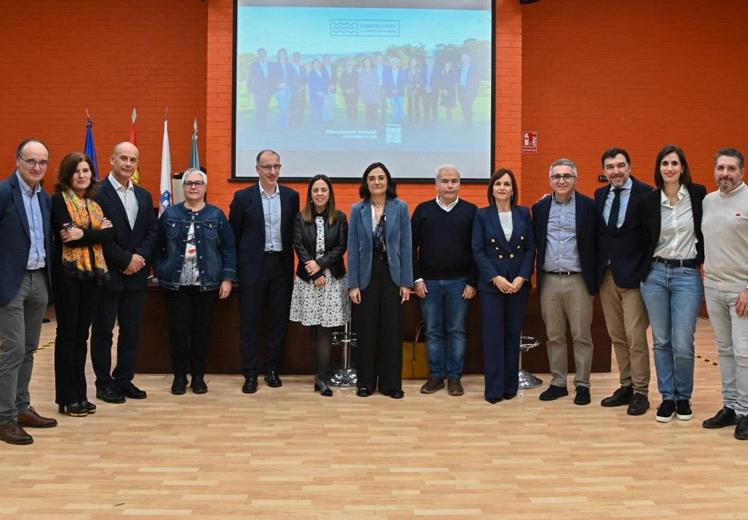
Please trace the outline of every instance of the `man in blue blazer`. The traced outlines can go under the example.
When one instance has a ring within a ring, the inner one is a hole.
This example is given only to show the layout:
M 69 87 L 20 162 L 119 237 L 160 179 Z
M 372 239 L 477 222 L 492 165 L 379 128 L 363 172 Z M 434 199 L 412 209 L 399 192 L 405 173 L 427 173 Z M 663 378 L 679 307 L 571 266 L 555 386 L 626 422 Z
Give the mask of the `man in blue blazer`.
M 229 221 L 234 231 L 237 248 L 237 266 L 240 288 L 241 337 L 240 342 L 245 380 L 242 390 L 245 394 L 257 392 L 257 381 L 260 365 L 258 357 L 259 343 L 259 330 L 263 309 L 268 307 L 270 313 L 267 334 L 268 346 L 263 365 L 264 379 L 269 387 L 280 387 L 282 383 L 279 374 L 282 362 L 288 323 L 293 282 L 293 221 L 299 210 L 299 194 L 292 189 L 278 184 L 281 167 L 279 154 L 271 150 L 262 150 L 257 155 L 256 168 L 260 181 L 253 186 L 236 192 L 230 206 Z
M 51 198 L 40 186 L 49 165 L 49 153 L 46 145 L 34 138 L 21 142 L 16 153 L 16 170 L 7 180 L 0 182 L 0 291 L 0 440 L 10 444 L 31 444 L 34 440 L 23 427 L 39 427 L 46 428 L 56 426 L 56 420 L 40 417 L 30 405 L 29 385 L 33 367 L 33 355 L 38 346 L 42 323 L 50 296 L 52 255 L 50 222 Z
M 133 183 L 131 179 L 139 164 L 139 150 L 130 142 L 121 142 L 115 146 L 110 160 L 111 172 L 100 184 L 96 200 L 113 226 L 115 233 L 114 239 L 104 245 L 105 258 L 110 276 L 92 322 L 91 357 L 96 379 L 97 398 L 110 403 L 124 403 L 126 398 L 145 399 L 148 394 L 133 384 L 142 316 L 145 302 L 149 265 L 157 234 L 157 225 L 152 196 L 146 189 Z M 117 364 L 112 372 L 111 354 L 115 321 L 119 324 L 117 347 Z
M 552 379 L 550 387 L 539 396 L 540 400 L 549 401 L 568 395 L 567 384 L 567 324 L 572 333 L 576 373 L 574 381 L 575 389 L 575 405 L 586 405 L 590 403 L 590 376 L 593 353 L 591 326 L 593 315 L 593 299 L 598 290 L 597 277 L 596 254 L 597 214 L 594 200 L 576 191 L 578 172 L 575 161 L 563 158 L 555 161 L 550 165 L 549 176 L 552 193 L 535 204 L 532 209 L 537 251 L 536 268 L 542 314 L 548 339 L 547 350 Z
M 601 402 L 602 406 L 609 407 L 628 405 L 627 414 L 632 415 L 642 415 L 649 409 L 648 388 L 650 377 L 649 355 L 646 336 L 648 324 L 648 315 L 639 291 L 641 266 L 646 260 L 646 250 L 638 212 L 638 207 L 643 195 L 651 191 L 652 187 L 635 179 L 631 174 L 631 160 L 626 150 L 619 148 L 611 148 L 602 153 L 601 162 L 609 185 L 596 190 L 595 195 L 598 218 L 598 280 L 600 284 L 600 298 L 608 332 L 612 342 L 620 372 L 620 387 L 612 395 Z

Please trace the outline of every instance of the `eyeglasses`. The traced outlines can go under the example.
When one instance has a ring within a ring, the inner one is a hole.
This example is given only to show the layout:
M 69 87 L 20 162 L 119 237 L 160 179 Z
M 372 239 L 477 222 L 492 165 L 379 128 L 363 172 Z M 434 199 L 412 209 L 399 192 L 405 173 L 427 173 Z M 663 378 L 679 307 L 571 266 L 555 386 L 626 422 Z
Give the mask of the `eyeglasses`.
M 193 188 L 191 187 L 199 188 L 203 187 L 206 183 L 203 181 L 184 181 L 184 186 L 188 188 Z
M 575 176 L 577 175 L 567 174 L 555 174 L 550 176 L 551 181 L 554 183 L 558 183 L 563 180 L 565 182 L 570 182 L 577 177 Z
M 49 161 L 47 160 L 41 160 L 39 161 L 31 159 L 27 159 L 19 156 L 18 158 L 25 164 L 30 168 L 33 168 L 37 166 L 42 169 L 48 167 Z
M 258 164 L 257 166 L 264 171 L 269 172 L 273 170 L 278 171 L 280 171 L 282 165 L 280 164 L 270 164 L 266 165 Z

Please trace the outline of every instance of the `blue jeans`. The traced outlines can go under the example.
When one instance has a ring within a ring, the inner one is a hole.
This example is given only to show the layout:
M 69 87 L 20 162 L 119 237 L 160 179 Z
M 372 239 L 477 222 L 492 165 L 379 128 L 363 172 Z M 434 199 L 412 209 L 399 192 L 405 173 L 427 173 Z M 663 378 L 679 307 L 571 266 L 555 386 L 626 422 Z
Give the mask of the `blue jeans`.
M 641 285 L 640 292 L 647 309 L 652 330 L 654 345 L 654 356 L 658 387 L 663 399 L 676 400 L 687 400 L 691 398 L 693 387 L 694 359 L 694 334 L 704 292 L 699 270 L 694 268 L 672 267 L 659 263 L 653 263 L 647 278 Z
M 424 280 L 429 294 L 421 302 L 422 314 L 425 321 L 426 337 L 429 359 L 430 375 L 439 378 L 461 378 L 463 371 L 466 345 L 465 332 L 465 319 L 469 303 L 462 296 L 467 281 L 466 277 L 442 280 Z

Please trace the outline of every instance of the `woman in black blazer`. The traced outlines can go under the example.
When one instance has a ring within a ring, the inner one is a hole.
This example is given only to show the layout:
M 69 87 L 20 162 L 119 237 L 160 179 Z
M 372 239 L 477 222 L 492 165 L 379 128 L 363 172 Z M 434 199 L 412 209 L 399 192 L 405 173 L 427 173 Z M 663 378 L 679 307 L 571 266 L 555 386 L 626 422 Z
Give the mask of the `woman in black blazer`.
M 520 338 L 528 298 L 535 253 L 535 243 L 530 213 L 527 207 L 517 205 L 518 195 L 517 185 L 513 172 L 503 168 L 496 171 L 491 178 L 488 187 L 488 207 L 478 209 L 475 216 L 472 237 L 473 254 L 479 273 L 478 289 L 481 302 L 484 358 L 485 398 L 491 404 L 515 397 L 518 389 L 519 355 Z
M 57 324 L 55 344 L 55 377 L 56 401 L 60 413 L 75 417 L 82 417 L 96 412 L 96 406 L 88 401 L 85 369 L 89 332 L 94 312 L 99 304 L 103 285 L 111 278 L 104 258 L 103 243 L 113 240 L 114 232 L 111 221 L 107 218 L 99 204 L 93 200 L 97 187 L 91 158 L 86 154 L 75 152 L 67 155 L 62 160 L 52 202 L 51 222 L 54 234 L 53 257 L 53 281 Z
M 694 354 L 694 332 L 703 297 L 703 288 L 700 272 L 704 257 L 703 238 L 701 230 L 702 201 L 706 194 L 705 187 L 692 182 L 685 154 L 678 146 L 668 145 L 659 152 L 655 161 L 654 178 L 658 189 L 645 195 L 641 200 L 640 212 L 647 262 L 641 273 L 641 294 L 648 312 L 654 343 L 654 356 L 659 393 L 663 396 L 655 417 L 658 422 L 670 422 L 674 416 L 681 420 L 690 420 L 693 416 L 690 400 L 693 388 Z
M 291 302 L 290 319 L 310 328 L 312 342 L 315 346 L 317 371 L 314 386 L 315 391 L 326 397 L 332 396 L 327 380 L 330 352 L 330 329 L 344 325 L 350 318 L 350 306 L 347 295 L 348 284 L 343 257 L 347 247 L 348 224 L 345 214 L 336 209 L 333 187 L 328 177 L 324 175 L 315 175 L 308 184 L 306 205 L 296 216 L 294 223 L 294 248 L 299 259 Z

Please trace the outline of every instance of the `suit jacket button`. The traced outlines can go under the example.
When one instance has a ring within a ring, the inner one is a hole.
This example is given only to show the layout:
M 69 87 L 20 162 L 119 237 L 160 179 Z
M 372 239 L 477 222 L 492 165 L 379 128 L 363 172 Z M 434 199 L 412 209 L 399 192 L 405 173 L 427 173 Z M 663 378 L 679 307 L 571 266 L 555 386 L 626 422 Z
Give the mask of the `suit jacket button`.
M 524 236 L 521 236 L 520 239 L 523 240 L 524 240 Z
M 503 255 L 499 255 L 498 257 L 499 259 L 503 259 Z
M 520 249 L 520 245 L 517 245 L 517 249 L 519 250 Z
M 515 258 L 514 257 L 514 254 L 510 254 L 509 257 L 511 259 Z
M 495 243 L 495 239 L 492 238 L 491 241 L 491 243 Z

